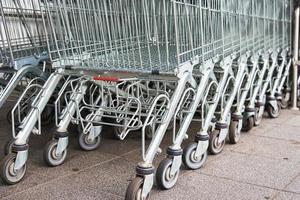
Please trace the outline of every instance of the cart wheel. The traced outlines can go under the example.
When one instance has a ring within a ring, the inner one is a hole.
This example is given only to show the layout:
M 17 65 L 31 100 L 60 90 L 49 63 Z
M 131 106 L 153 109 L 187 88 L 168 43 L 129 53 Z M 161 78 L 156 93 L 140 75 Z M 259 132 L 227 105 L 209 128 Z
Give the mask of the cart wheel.
M 14 144 L 15 140 L 13 139 L 11 139 L 7 141 L 4 147 L 4 154 L 7 155 L 12 153 L 12 145 Z
M 252 116 L 250 117 L 245 118 L 247 119 L 243 119 L 242 131 L 247 132 L 251 130 L 253 128 L 254 124 L 254 117 Z
M 114 138 L 118 140 L 121 140 L 121 134 L 123 130 L 123 127 L 115 126 L 117 127 L 114 127 L 113 131 L 114 129 L 113 134 L 114 132 Z
M 238 130 L 239 122 L 240 121 L 231 121 L 229 128 L 229 141 L 231 144 L 235 144 L 238 143 L 238 142 L 240 138 L 240 131 Z
M 257 107 L 255 107 L 255 111 L 254 122 L 254 126 L 259 126 L 261 123 L 263 116 L 264 115 L 260 115 L 260 109 L 265 109 L 262 107 L 263 108 Z
M 85 151 L 90 151 L 94 150 L 98 148 L 101 142 L 101 135 L 99 135 L 95 138 L 93 139 L 95 140 L 89 140 L 88 138 L 88 134 L 80 133 L 78 137 L 78 143 L 81 149 Z
M 193 144 L 189 144 L 185 149 L 184 147 L 183 156 L 183 162 L 186 167 L 190 169 L 195 170 L 201 168 L 205 162 L 207 158 L 207 151 L 202 155 L 198 157 L 195 156 L 196 151 L 197 147 L 197 143 L 191 143 Z
M 144 179 L 141 177 L 137 177 L 133 179 L 129 185 L 126 192 L 125 200 L 143 200 L 142 197 L 142 190 L 144 182 Z M 146 198 L 146 200 L 149 200 L 150 198 L 150 192 Z
M 19 170 L 15 171 L 14 169 L 16 158 L 16 154 L 14 153 L 10 153 L 12 154 L 9 154 L 3 158 L 0 164 L 1 173 L 0 175 L 2 180 L 5 184 L 12 185 L 16 184 L 21 181 L 24 177 L 26 172 L 26 164 Z
M 179 170 L 173 175 L 170 174 L 171 170 L 171 167 L 173 162 L 171 158 L 165 158 L 160 164 L 158 167 L 156 174 L 156 180 L 158 187 L 165 190 L 170 189 L 175 185 L 178 179 L 179 174 Z
M 291 96 L 289 92 L 284 92 L 286 93 L 283 93 L 281 101 L 281 108 L 283 109 L 287 109 L 289 105 L 290 100 L 290 96 Z
M 225 144 L 225 140 L 220 143 L 219 143 L 218 139 L 219 141 L 220 130 L 214 130 L 211 134 L 211 136 L 209 140 L 209 144 L 208 148 L 209 152 L 213 155 L 216 155 L 222 152 L 223 149 Z
M 277 111 L 270 105 L 267 106 L 267 111 L 270 118 L 278 118 L 280 114 L 281 106 L 279 102 L 278 105 L 278 110 Z
M 67 155 L 67 149 L 64 150 L 61 155 L 56 156 L 56 151 L 58 143 L 58 140 L 55 139 L 48 142 L 45 147 L 43 157 L 46 164 L 53 167 L 56 166 L 58 166 L 64 163 L 65 160 Z

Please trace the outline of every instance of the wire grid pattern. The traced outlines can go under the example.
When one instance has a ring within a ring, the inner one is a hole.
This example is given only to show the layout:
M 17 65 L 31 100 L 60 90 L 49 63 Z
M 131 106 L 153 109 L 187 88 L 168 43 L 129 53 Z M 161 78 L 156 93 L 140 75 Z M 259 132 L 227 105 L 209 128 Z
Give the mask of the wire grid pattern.
M 38 56 L 42 53 L 47 52 L 47 44 L 45 32 L 41 16 L 41 10 L 39 6 L 39 2 L 36 0 L 1 0 L 0 4 L 0 62 L 4 65 L 13 65 L 13 61 L 31 56 Z
M 289 0 L 155 0 L 107 0 L 103 1 L 81 0 L 52 0 L 41 3 L 44 25 L 47 30 L 49 52 L 53 61 L 61 62 L 62 67 L 67 62 L 74 67 L 86 69 L 111 70 L 122 70 L 146 72 L 156 70 L 164 72 L 171 72 L 179 66 L 198 57 L 203 62 L 218 55 L 224 58 L 234 53 L 243 54 L 248 51 L 256 51 L 260 49 L 283 48 L 289 45 L 290 37 L 290 18 L 288 12 L 290 8 Z

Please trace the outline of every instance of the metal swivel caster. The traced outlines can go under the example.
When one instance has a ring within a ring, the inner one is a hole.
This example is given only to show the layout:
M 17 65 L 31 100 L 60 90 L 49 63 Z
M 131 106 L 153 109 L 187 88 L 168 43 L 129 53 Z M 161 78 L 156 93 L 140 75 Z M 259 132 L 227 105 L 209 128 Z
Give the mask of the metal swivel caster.
M 78 137 L 78 143 L 81 149 L 85 151 L 90 151 L 94 150 L 98 148 L 101 142 L 101 135 L 99 135 L 93 139 L 90 139 L 88 134 L 80 133 Z
M 57 152 L 58 144 L 58 139 L 54 139 L 50 141 L 46 144 L 44 151 L 43 157 L 46 164 L 53 167 L 58 166 L 64 163 L 65 160 L 67 155 L 67 148 L 64 149 L 63 152 L 58 154 Z
M 132 180 L 127 189 L 126 193 L 125 200 L 148 200 L 150 199 L 150 192 L 145 199 L 142 198 L 142 191 L 144 182 L 144 178 L 138 176 Z
M 276 109 L 272 106 L 269 104 L 267 106 L 267 110 L 269 117 L 274 118 L 278 118 L 280 114 L 281 108 L 281 106 L 279 102 L 277 102 L 277 109 Z
M 213 155 L 216 155 L 222 152 L 223 149 L 225 144 L 225 140 L 224 140 L 221 142 L 219 142 L 220 130 L 217 129 L 213 131 L 210 135 L 209 144 L 208 148 L 209 152 Z
M 183 151 L 183 155 L 182 160 L 185 166 L 190 169 L 195 170 L 201 168 L 206 161 L 207 157 L 207 151 L 205 151 L 202 155 L 198 156 L 196 156 L 196 152 L 198 144 L 199 143 L 190 143 Z
M 16 161 L 16 158 L 17 154 L 15 153 L 11 153 L 7 155 L 1 160 L 0 166 L 1 172 L 0 176 L 2 180 L 5 184 L 12 185 L 16 184 L 21 181 L 24 177 L 26 173 L 26 163 L 23 165 L 21 169 L 16 170 L 14 169 Z
M 252 116 L 248 117 L 243 119 L 242 131 L 247 132 L 251 130 L 253 128 L 254 124 L 254 117 Z
M 231 144 L 235 144 L 238 143 L 238 142 L 240 138 L 241 133 L 239 129 L 239 123 L 241 122 L 233 120 L 232 120 L 229 127 L 229 141 Z
M 156 182 L 159 188 L 166 190 L 171 188 L 174 187 L 178 179 L 179 175 L 179 170 L 178 170 L 172 174 L 171 170 L 173 162 L 173 159 L 171 158 L 165 158 L 160 164 L 157 169 L 156 174 Z

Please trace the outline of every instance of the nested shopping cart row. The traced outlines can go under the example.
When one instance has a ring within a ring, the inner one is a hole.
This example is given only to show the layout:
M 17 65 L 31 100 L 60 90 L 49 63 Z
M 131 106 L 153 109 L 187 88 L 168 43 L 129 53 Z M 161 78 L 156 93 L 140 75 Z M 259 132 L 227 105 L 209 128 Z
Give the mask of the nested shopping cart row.
M 78 144 L 85 151 L 95 150 L 102 143 L 101 135 L 104 126 L 112 127 L 116 139 L 123 140 L 135 130 L 141 133 L 141 161 L 136 168 L 136 176 L 129 185 L 126 194 L 126 199 L 148 199 L 155 180 L 161 189 L 170 189 L 177 183 L 182 163 L 189 169 L 201 169 L 207 158 L 207 153 L 217 154 L 222 151 L 227 137 L 232 145 L 239 141 L 241 130 L 247 131 L 260 124 L 265 109 L 272 118 L 279 117 L 280 109 L 288 106 L 290 92 L 289 71 L 291 65 L 290 50 L 291 21 L 290 16 L 290 3 L 286 0 L 166 0 L 111 0 L 103 1 L 81 0 L 52 0 L 47 1 L 13 0 L 14 13 L 5 15 L 9 1 L 2 5 L 3 25 L 8 26 L 7 18 L 13 17 L 17 24 L 10 27 L 19 35 L 24 31 L 32 48 L 32 52 L 23 47 L 18 51 L 14 51 L 11 44 L 1 46 L 4 52 L 10 52 L 10 56 L 3 56 L 3 64 L 8 60 L 27 62 L 31 57 L 18 56 L 20 50 L 37 59 L 46 54 L 49 60 L 38 60 L 39 66 L 30 60 L 30 66 L 43 71 L 47 62 L 51 64 L 52 72 L 44 83 L 36 73 L 11 111 L 12 129 L 12 138 L 6 146 L 6 156 L 1 163 L 1 179 L 8 184 L 15 184 L 22 180 L 26 172 L 26 162 L 28 158 L 28 141 L 31 134 L 41 134 L 47 105 L 51 102 L 55 119 L 55 127 L 52 140 L 47 143 L 43 154 L 45 162 L 52 167 L 63 164 L 67 156 L 70 133 L 68 131 L 69 124 L 77 124 L 79 133 Z M 160 148 L 167 131 L 172 132 L 172 142 L 167 150 L 165 159 L 161 161 L 157 169 L 153 164 L 156 153 L 162 153 Z M 189 128 L 192 121 L 196 121 L 198 132 L 189 135 Z M 189 137 L 195 137 L 194 142 L 183 148 L 182 142 Z M 9 30 L 2 35 L 10 44 L 15 38 L 8 38 Z M 28 28 L 31 22 L 39 28 Z M 35 34 L 41 37 L 35 42 L 31 38 L 36 38 Z M 33 5 L 29 9 L 27 3 Z

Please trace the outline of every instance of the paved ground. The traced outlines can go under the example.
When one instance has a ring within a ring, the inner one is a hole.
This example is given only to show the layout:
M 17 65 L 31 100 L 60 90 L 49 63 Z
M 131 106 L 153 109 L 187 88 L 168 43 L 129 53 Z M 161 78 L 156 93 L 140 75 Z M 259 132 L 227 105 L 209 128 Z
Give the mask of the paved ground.
M 173 199 L 277 199 L 291 200 L 300 199 L 300 112 L 284 111 L 278 120 L 265 119 L 260 127 L 254 129 L 249 133 L 243 133 L 240 144 L 234 145 L 227 145 L 223 153 L 217 156 L 209 156 L 208 161 L 201 170 L 191 171 L 183 169 L 177 185 L 170 191 L 160 191 L 155 188 L 152 194 L 152 199 Z M 123 199 L 129 181 L 134 177 L 135 165 L 140 159 L 140 142 L 138 133 L 133 134 L 126 141 L 117 141 L 112 138 L 111 130 L 107 129 L 104 133 L 101 147 L 97 150 L 92 152 L 82 152 L 78 147 L 75 137 L 72 137 L 67 161 L 64 165 L 54 168 L 45 167 L 42 157 L 42 148 L 52 135 L 46 132 L 41 136 L 33 136 L 30 141 L 30 157 L 28 163 L 28 172 L 23 182 L 14 186 L 5 186 L 0 182 L 0 199 L 9 199 L 13 200 L 20 199 L 97 199 Z M 10 128 L 5 119 L 5 111 L 1 111 L 0 132 L 0 157 L 4 157 L 2 147 L 9 135 Z M 156 164 L 165 156 L 160 154 L 157 159 Z M 163 143 L 164 149 L 169 142 L 167 138 Z M 190 131 L 190 135 L 194 134 L 193 126 Z M 51 126 L 44 129 L 50 130 Z

